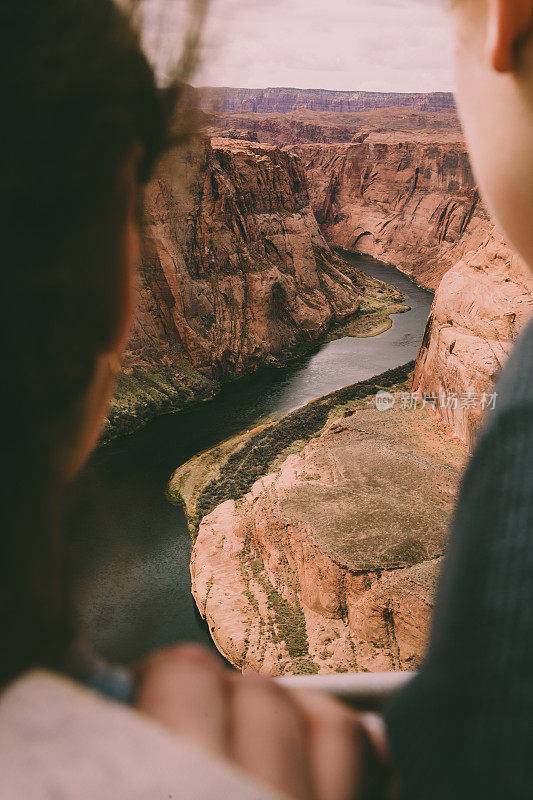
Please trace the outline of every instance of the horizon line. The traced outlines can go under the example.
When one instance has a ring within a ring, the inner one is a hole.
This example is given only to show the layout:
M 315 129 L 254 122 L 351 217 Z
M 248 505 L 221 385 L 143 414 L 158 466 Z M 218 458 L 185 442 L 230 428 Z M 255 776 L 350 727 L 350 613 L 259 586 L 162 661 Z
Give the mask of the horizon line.
M 309 87 L 305 88 L 301 87 L 289 86 L 244 87 L 224 85 L 210 85 L 192 86 L 198 90 L 213 89 L 217 90 L 250 91 L 284 90 L 295 91 L 321 92 L 349 94 L 401 95 L 417 95 L 421 96 L 439 94 L 449 95 L 454 96 L 453 90 L 438 89 L 427 91 L 409 91 L 403 90 L 399 91 L 391 90 L 344 89 L 329 89 L 317 87 Z

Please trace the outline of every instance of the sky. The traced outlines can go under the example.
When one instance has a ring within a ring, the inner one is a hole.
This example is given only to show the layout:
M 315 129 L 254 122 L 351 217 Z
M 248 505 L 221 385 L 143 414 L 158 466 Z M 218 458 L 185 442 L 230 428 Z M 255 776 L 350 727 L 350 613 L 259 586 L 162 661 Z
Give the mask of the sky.
M 445 0 L 287 0 L 211 0 L 201 68 L 193 80 L 195 85 L 205 85 L 262 88 L 274 86 L 352 90 L 422 92 L 453 89 L 453 84 Z M 187 0 L 146 0 L 146 44 L 163 74 L 168 71 L 167 58 L 179 50 L 180 32 L 184 28 Z

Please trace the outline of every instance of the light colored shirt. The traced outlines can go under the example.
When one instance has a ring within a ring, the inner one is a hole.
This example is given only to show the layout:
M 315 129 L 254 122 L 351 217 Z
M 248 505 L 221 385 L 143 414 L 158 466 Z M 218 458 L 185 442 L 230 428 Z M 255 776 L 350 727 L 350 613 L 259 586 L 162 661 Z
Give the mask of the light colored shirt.
M 283 800 L 282 796 L 250 778 L 229 763 L 190 744 L 133 709 L 102 697 L 67 678 L 43 671 L 36 671 L 27 674 L 9 686 L 0 696 L 0 800 Z

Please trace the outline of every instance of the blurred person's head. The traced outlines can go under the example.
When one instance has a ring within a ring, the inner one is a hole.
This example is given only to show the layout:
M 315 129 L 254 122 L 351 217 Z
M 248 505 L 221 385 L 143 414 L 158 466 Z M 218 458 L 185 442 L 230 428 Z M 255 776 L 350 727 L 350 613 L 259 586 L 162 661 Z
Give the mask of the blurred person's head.
M 128 335 L 134 307 L 133 275 L 138 257 L 136 209 L 140 191 L 166 141 L 166 119 L 152 73 L 127 17 L 109 0 L 31 0 L 3 3 L 0 12 L 2 36 L 1 61 L 2 144 L 0 150 L 0 216 L 3 302 L 0 315 L 3 378 L 2 431 L 4 474 L 1 481 L 0 586 L 0 682 L 35 664 L 56 665 L 69 636 L 64 548 L 58 519 L 61 491 L 96 443 L 112 390 L 119 357 Z
M 455 51 L 457 101 L 477 181 L 486 204 L 510 242 L 533 268 L 533 169 L 533 0 L 451 0 Z

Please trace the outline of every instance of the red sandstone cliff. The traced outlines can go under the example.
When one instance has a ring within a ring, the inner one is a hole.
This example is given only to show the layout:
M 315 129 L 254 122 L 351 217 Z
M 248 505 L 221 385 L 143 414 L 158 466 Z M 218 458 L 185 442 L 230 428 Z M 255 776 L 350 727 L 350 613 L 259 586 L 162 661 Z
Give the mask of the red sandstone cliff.
M 368 133 L 360 135 L 361 140 L 347 145 L 308 145 L 295 147 L 308 174 L 313 204 L 326 238 L 335 245 L 368 253 L 383 260 L 391 262 L 429 288 L 435 289 L 444 273 L 468 250 L 475 248 L 484 238 L 489 222 L 479 200 L 463 141 L 456 134 L 398 133 Z
M 351 281 L 338 270 L 339 262 L 324 242 L 310 206 L 305 176 L 296 158 L 273 147 L 214 139 L 210 145 L 201 143 L 184 163 L 181 155 L 171 154 L 164 163 L 157 179 L 149 189 L 145 256 L 143 260 L 141 305 L 132 351 L 156 323 L 165 338 L 180 346 L 195 366 L 216 377 L 231 377 L 263 363 L 266 357 L 300 341 L 316 339 L 334 321 L 341 321 L 357 312 L 358 299 Z M 156 320 L 152 309 L 146 314 L 145 292 L 156 302 Z
M 493 226 L 489 226 L 481 243 L 467 254 L 445 274 L 437 290 L 417 361 L 413 389 L 430 398 L 436 397 L 436 413 L 454 432 L 472 448 L 482 422 L 485 408 L 491 405 L 495 379 L 504 365 L 516 339 L 533 314 L 533 276 L 510 250 Z
M 209 391 L 209 382 L 230 379 L 319 338 L 333 324 L 355 315 L 361 302 L 352 281 L 339 270 L 340 260 L 334 255 L 321 234 L 309 202 L 306 177 L 297 158 L 272 146 L 231 141 L 198 139 L 187 151 L 172 151 L 166 156 L 146 195 L 145 250 L 140 272 L 139 307 L 133 336 L 124 360 L 125 369 L 111 414 L 112 423 L 121 418 L 133 422 L 158 411 L 180 406 Z
M 324 235 L 331 244 L 350 250 L 357 250 L 391 262 L 429 288 L 435 289 L 444 273 L 467 253 L 481 245 L 492 226 L 479 200 L 466 149 L 455 112 L 421 113 L 406 109 L 391 108 L 357 114 L 244 115 L 219 113 L 210 119 L 208 131 L 224 131 L 226 135 L 244 134 L 248 127 L 253 138 L 275 142 L 299 157 L 306 173 L 312 205 Z
M 493 226 L 479 198 L 463 141 L 454 135 L 369 133 L 361 142 L 345 145 L 297 147 L 309 177 L 314 207 L 327 239 L 334 244 L 364 252 L 392 263 L 437 293 L 415 371 L 414 388 L 423 394 L 439 396 L 436 412 L 464 442 L 473 445 L 483 417 L 483 395 L 492 393 L 494 380 L 506 361 L 515 340 L 533 312 L 533 280 Z
M 492 226 L 480 201 L 471 170 L 465 145 L 454 113 L 423 114 L 404 109 L 394 108 L 356 114 L 245 115 L 221 113 L 210 119 L 209 132 L 223 131 L 228 135 L 244 134 L 247 128 L 253 127 L 252 136 L 263 141 L 273 141 L 298 156 L 306 173 L 312 205 L 326 239 L 333 245 L 370 254 L 394 264 L 427 287 L 435 289 L 444 273 L 467 253 L 481 245 Z

